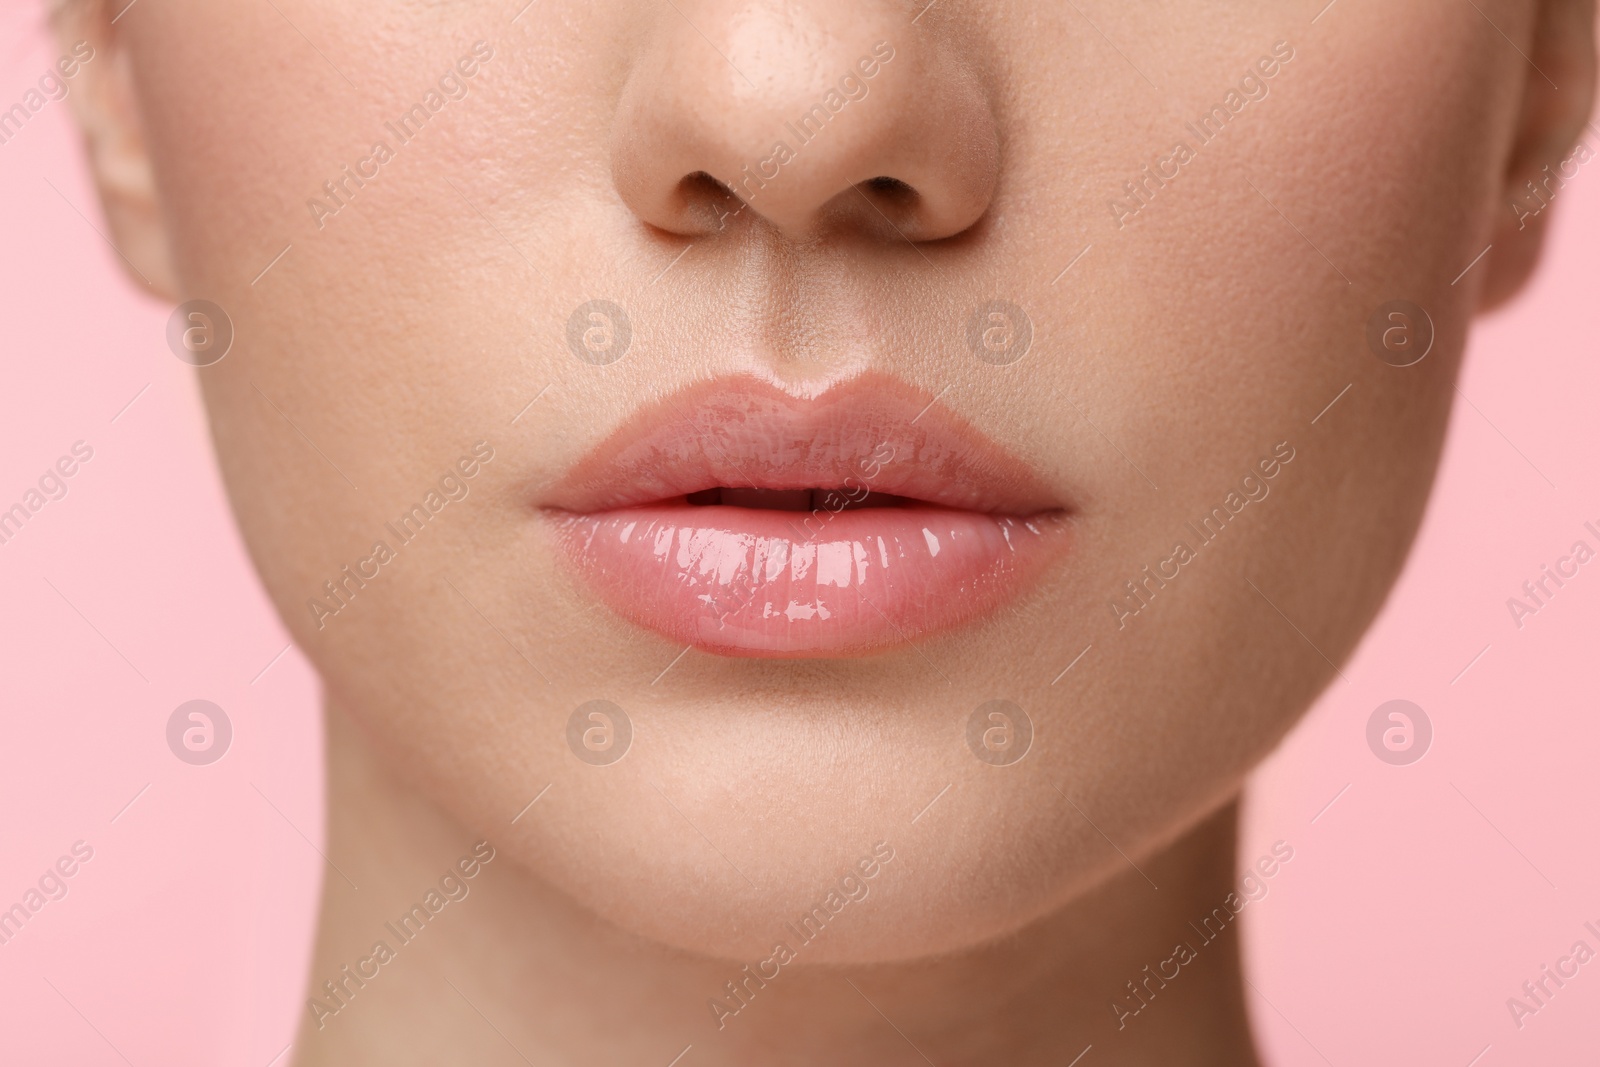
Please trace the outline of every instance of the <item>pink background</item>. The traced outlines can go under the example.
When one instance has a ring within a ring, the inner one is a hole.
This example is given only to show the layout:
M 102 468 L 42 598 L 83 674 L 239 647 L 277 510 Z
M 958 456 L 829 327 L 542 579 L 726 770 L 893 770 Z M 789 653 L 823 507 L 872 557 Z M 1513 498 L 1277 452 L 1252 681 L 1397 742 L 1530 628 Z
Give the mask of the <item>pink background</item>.
M 165 309 L 124 285 L 80 159 L 66 101 L 49 105 L 0 151 L 0 268 L 6 363 L 0 397 L 0 509 L 8 507 L 80 438 L 95 455 L 0 553 L 0 686 L 5 714 L 0 763 L 0 907 L 9 906 L 80 838 L 95 855 L 0 953 L 0 1063 L 270 1065 L 292 1039 L 323 861 L 317 682 L 262 595 L 231 522 L 210 451 L 192 374 L 164 346 Z M 1255 780 L 1241 862 L 1286 839 L 1296 855 L 1245 914 L 1253 1010 L 1270 1064 L 1438 1064 L 1453 1067 L 1593 1063 L 1600 1034 L 1600 960 L 1590 964 L 1519 1031 L 1505 1001 L 1583 936 L 1582 921 L 1600 922 L 1600 721 L 1595 714 L 1600 612 L 1600 560 L 1588 566 L 1519 632 L 1504 602 L 1582 536 L 1585 519 L 1600 525 L 1600 363 L 1595 335 L 1600 249 L 1600 169 L 1593 163 L 1559 196 L 1547 260 L 1526 297 L 1475 331 L 1438 489 L 1410 565 L 1381 619 L 1345 672 Z M 176 705 L 200 697 L 225 707 L 236 731 L 230 752 L 212 767 L 186 766 L 166 750 L 164 724 Z M 1435 725 L 1432 750 L 1413 766 L 1387 766 L 1366 748 L 1365 722 L 1378 703 L 1401 697 L 1420 703 Z M 33 4 L 0 13 L 0 102 L 12 103 L 56 57 Z M 1337 432 L 1338 406 L 1307 432 Z

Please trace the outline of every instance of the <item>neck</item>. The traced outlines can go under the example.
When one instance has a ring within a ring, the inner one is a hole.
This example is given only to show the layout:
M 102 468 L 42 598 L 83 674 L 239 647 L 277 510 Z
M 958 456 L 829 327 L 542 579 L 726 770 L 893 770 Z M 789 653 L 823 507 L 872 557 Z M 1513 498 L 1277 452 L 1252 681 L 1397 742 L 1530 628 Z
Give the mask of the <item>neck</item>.
M 298 1067 L 364 1062 L 520 1064 L 540 1061 L 716 1067 L 737 1063 L 871 1065 L 890 1063 L 1066 1065 L 1092 1044 L 1092 1067 L 1143 1063 L 1256 1065 L 1243 1003 L 1237 920 L 1221 923 L 1234 878 L 1236 804 L 1230 803 L 1171 844 L 1010 939 L 962 954 L 902 964 L 855 967 L 787 967 L 770 983 L 746 976 L 740 962 L 695 957 L 632 937 L 600 920 L 518 867 L 505 855 L 455 868 L 480 838 L 387 772 L 358 729 L 338 709 L 328 709 L 328 859 L 309 996 L 295 1050 Z M 449 894 L 438 891 L 442 874 L 454 868 L 458 876 Z M 712 997 L 739 1011 L 713 1013 Z M 400 923 L 420 903 L 421 915 Z

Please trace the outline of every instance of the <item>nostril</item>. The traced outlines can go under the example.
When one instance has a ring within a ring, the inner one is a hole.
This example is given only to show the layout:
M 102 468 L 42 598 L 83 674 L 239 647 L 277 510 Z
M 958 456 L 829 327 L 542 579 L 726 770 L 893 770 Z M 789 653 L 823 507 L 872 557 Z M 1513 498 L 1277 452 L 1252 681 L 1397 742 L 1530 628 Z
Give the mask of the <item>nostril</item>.
M 901 196 L 914 194 L 912 187 L 899 179 L 888 176 L 877 176 L 864 183 L 869 189 L 880 194 Z
M 859 183 L 857 187 L 878 210 L 898 227 L 902 227 L 910 223 L 914 218 L 923 198 L 916 188 L 904 181 L 890 176 L 878 176 Z
M 686 175 L 679 181 L 676 192 L 680 212 L 690 232 L 711 233 L 724 227 L 728 214 L 738 211 L 742 203 L 727 185 L 704 171 L 698 171 Z
M 718 195 L 724 197 L 733 196 L 732 192 L 725 184 L 704 171 L 698 171 L 684 176 L 680 182 L 680 192 L 686 196 L 699 195 Z

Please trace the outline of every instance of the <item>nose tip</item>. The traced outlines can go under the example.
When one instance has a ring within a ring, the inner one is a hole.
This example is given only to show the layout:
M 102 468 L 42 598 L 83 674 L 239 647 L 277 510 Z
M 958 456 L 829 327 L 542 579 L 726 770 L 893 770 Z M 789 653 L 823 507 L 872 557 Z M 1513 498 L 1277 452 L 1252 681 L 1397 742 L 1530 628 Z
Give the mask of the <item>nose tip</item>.
M 688 236 L 718 232 L 732 215 L 753 215 L 792 238 L 839 227 L 927 242 L 961 233 L 984 215 L 994 191 L 999 167 L 998 137 L 988 91 L 956 52 L 887 7 L 820 0 L 803 8 L 719 0 L 679 0 L 664 10 L 636 56 L 620 99 L 611 142 L 612 179 L 623 200 L 641 220 L 663 230 Z

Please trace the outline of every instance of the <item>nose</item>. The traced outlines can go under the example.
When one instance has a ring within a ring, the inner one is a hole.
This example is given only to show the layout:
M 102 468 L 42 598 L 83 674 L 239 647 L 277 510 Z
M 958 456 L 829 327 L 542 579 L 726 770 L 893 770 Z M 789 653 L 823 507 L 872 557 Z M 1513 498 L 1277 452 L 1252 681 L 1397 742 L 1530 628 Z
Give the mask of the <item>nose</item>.
M 660 6 L 640 45 L 621 94 L 610 141 L 613 182 L 626 204 L 642 221 L 673 234 L 702 235 L 724 230 L 732 216 L 755 216 L 789 237 L 806 238 L 840 227 L 922 242 L 953 236 L 973 225 L 987 211 L 998 177 L 999 145 L 990 91 L 957 44 L 913 23 L 904 6 L 889 0 L 677 0 Z

